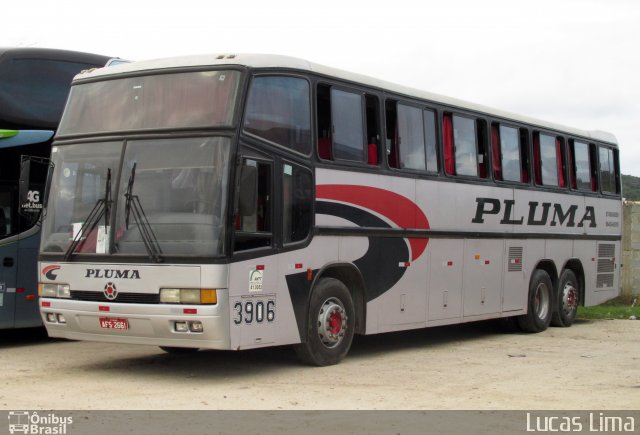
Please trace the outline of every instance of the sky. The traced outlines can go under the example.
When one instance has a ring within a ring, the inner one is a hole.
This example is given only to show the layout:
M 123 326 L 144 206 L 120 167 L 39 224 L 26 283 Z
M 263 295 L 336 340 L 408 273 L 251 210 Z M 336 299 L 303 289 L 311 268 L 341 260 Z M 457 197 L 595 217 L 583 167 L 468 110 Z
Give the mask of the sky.
M 90 52 L 135 60 L 208 53 L 266 53 L 288 55 L 432 92 L 585 130 L 603 130 L 613 133 L 619 141 L 622 174 L 640 176 L 640 3 L 636 0 L 455 0 L 441 1 L 419 0 L 369 1 L 325 0 L 320 2 L 293 0 L 178 1 L 116 0 L 95 3 L 75 0 L 23 0 L 4 4 L 0 29 L 0 47 L 22 46 L 45 47 Z

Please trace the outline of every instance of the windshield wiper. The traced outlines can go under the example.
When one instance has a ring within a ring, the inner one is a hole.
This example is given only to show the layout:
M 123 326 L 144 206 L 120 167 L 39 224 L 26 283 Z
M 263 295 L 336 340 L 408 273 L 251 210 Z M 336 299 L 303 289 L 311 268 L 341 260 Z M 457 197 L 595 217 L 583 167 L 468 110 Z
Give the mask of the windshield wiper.
M 132 194 L 135 178 L 135 174 L 137 163 L 134 163 L 131 172 L 128 182 L 127 189 L 125 193 L 125 229 L 129 230 L 129 222 L 131 213 L 133 210 L 133 217 L 136 224 L 144 245 L 151 260 L 157 263 L 163 262 L 162 251 L 159 245 L 158 240 L 150 224 L 142 207 L 138 196 Z
M 71 244 L 65 253 L 64 260 L 69 261 L 79 244 L 83 242 L 85 234 L 91 233 L 103 216 L 105 220 L 105 232 L 109 227 L 110 212 L 112 203 L 111 194 L 111 169 L 108 167 L 105 185 L 105 194 L 104 198 L 98 200 L 90 212 L 87 218 L 80 229 L 74 237 Z

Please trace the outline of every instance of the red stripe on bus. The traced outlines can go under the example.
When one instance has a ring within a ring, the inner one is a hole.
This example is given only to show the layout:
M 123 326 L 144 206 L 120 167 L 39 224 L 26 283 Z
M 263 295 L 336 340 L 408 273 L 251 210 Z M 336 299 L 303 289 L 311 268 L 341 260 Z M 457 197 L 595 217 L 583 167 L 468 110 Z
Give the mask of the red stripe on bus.
M 386 217 L 402 229 L 430 229 L 429 223 L 427 218 L 420 208 L 414 202 L 403 196 L 390 191 L 374 187 L 357 185 L 343 185 L 328 184 L 316 186 L 316 198 L 345 202 L 369 209 Z M 408 238 L 412 250 L 411 261 L 414 261 L 422 255 L 430 239 L 424 238 Z

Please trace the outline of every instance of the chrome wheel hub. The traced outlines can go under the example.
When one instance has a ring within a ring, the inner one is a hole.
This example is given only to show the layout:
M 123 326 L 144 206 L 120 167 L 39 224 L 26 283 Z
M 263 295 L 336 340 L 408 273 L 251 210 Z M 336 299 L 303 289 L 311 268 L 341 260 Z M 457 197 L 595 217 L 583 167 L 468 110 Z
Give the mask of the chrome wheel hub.
M 577 309 L 578 303 L 578 294 L 577 290 L 572 283 L 566 283 L 563 289 L 562 306 L 563 311 L 567 314 L 570 314 Z
M 331 297 L 324 302 L 319 312 L 317 322 L 319 338 L 326 347 L 332 348 L 338 345 L 342 340 L 345 335 L 347 324 L 347 317 L 345 309 L 340 300 Z
M 550 303 L 550 290 L 544 283 L 540 283 L 536 289 L 534 300 L 534 310 L 536 313 L 538 318 L 543 319 L 547 317 L 549 311 Z

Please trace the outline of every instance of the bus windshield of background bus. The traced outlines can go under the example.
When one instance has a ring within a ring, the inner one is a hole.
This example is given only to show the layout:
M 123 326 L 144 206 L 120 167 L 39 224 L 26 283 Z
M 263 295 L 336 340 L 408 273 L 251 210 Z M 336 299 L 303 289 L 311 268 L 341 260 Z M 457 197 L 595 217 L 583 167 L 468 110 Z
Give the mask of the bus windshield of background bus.
M 151 75 L 107 80 L 76 85 L 72 87 L 67 105 L 59 129 L 58 135 L 85 134 L 150 129 L 210 127 L 231 126 L 241 73 L 237 71 L 201 71 L 193 72 Z
M 230 139 L 221 137 L 193 137 L 164 139 L 130 140 L 124 145 L 121 141 L 57 146 L 52 154 L 55 166 L 42 238 L 42 252 L 65 253 L 76 239 L 81 240 L 71 253 L 147 255 L 153 256 L 149 250 L 147 234 L 152 234 L 153 243 L 158 246 L 159 252 L 153 252 L 154 257 L 175 255 L 216 256 L 223 252 L 224 233 L 223 224 L 227 201 Z M 97 219 L 86 230 L 81 230 L 95 206 L 105 198 L 112 201 L 106 208 L 107 215 Z M 121 168 L 119 160 L 124 146 L 124 157 Z M 107 194 L 108 185 L 112 190 Z

